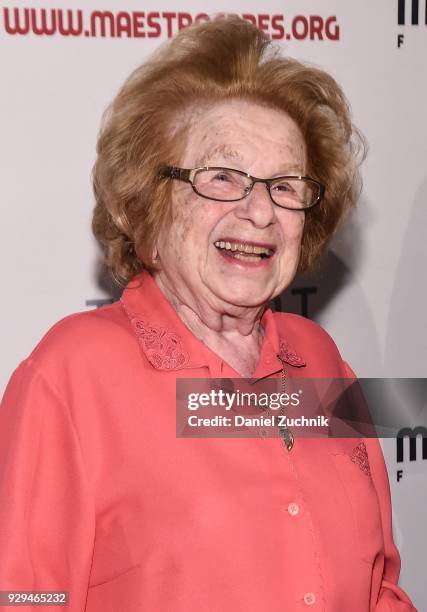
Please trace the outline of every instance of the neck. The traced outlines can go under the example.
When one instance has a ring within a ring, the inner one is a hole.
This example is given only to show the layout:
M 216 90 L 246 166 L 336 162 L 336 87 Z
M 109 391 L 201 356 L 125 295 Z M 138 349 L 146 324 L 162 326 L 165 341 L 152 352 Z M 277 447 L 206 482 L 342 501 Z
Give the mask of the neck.
M 214 307 L 189 295 L 182 296 L 174 292 L 163 275 L 157 273 L 154 277 L 156 283 L 183 322 L 195 336 L 226 361 L 237 371 L 244 376 L 250 376 L 255 369 L 258 362 L 262 341 L 263 332 L 260 321 L 266 306 L 247 308 L 224 303 Z

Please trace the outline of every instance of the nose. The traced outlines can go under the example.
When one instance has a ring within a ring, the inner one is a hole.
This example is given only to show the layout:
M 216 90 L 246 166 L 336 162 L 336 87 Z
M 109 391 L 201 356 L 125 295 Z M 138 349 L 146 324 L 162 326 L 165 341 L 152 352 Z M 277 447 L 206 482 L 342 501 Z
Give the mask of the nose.
M 260 229 L 267 227 L 276 221 L 276 215 L 275 206 L 270 197 L 267 185 L 262 183 L 255 183 L 249 195 L 236 203 L 237 205 L 234 211 L 236 216 L 240 219 L 248 220 L 256 227 Z

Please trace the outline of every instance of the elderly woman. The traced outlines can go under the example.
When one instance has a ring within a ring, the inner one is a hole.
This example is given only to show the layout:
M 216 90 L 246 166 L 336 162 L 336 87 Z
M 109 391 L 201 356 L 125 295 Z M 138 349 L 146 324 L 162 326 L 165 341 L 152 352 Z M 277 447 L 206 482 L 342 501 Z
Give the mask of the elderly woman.
M 176 438 L 175 391 L 177 378 L 220 378 L 349 377 L 353 376 L 328 334 L 306 318 L 272 312 L 266 305 L 289 285 L 296 273 L 312 266 L 355 197 L 357 140 L 342 91 L 330 75 L 275 53 L 264 33 L 236 17 L 224 17 L 186 29 L 130 76 L 109 110 L 100 134 L 94 176 L 96 203 L 93 227 L 105 250 L 106 263 L 114 277 L 127 284 L 120 302 L 94 311 L 73 315 L 56 324 L 12 376 L 1 411 L 0 589 L 7 590 L 67 591 L 72 612 L 295 611 L 308 608 L 330 612 L 407 612 L 414 609 L 407 595 L 397 586 L 400 560 L 392 539 L 390 498 L 385 466 L 377 439 L 293 439 L 292 432 L 282 431 L 282 438 L 202 439 Z

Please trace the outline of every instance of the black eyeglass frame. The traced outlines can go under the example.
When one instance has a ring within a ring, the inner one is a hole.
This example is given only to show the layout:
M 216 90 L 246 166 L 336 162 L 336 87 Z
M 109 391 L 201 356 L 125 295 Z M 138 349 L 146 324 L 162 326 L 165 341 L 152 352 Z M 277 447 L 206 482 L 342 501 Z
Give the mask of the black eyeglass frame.
M 324 198 L 325 190 L 325 186 L 318 181 L 307 176 L 295 175 L 287 175 L 266 179 L 262 179 L 236 169 L 223 167 L 209 166 L 199 167 L 191 169 L 180 168 L 175 166 L 162 166 L 159 171 L 159 178 L 170 178 L 190 183 L 195 194 L 203 198 L 215 201 L 230 202 L 239 201 L 248 196 L 251 192 L 255 183 L 265 183 L 271 200 L 276 206 L 290 210 L 310 210 L 319 203 Z M 232 171 L 251 179 L 252 183 L 246 194 L 239 198 L 226 199 L 210 197 L 202 194 L 198 191 L 193 182 L 197 172 L 207 170 L 221 170 Z M 308 206 L 299 208 L 283 206 L 275 201 L 271 193 L 271 184 L 284 179 L 296 179 L 314 183 L 319 188 L 319 194 L 314 202 Z

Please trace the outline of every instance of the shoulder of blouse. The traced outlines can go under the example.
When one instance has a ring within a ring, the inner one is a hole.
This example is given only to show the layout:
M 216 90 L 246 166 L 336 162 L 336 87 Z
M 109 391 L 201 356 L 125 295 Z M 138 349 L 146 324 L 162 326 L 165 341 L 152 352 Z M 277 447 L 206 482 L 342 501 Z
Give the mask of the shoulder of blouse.
M 46 333 L 31 352 L 27 359 L 32 361 L 45 370 L 57 370 L 58 368 L 70 366 L 74 363 L 83 363 L 98 360 L 102 361 L 104 356 L 116 352 L 120 352 L 121 345 L 128 348 L 129 343 L 134 344 L 134 337 L 128 320 L 119 302 L 89 311 L 72 314 L 56 322 Z
M 339 356 L 339 351 L 334 341 L 326 330 L 315 322 L 302 316 L 291 313 L 275 312 L 274 316 L 278 331 L 280 335 L 285 337 L 302 355 L 308 351 L 313 344 L 317 348 L 321 347 L 323 350 L 327 350 Z
M 278 333 L 306 363 L 304 376 L 315 376 L 351 378 L 357 378 L 351 367 L 343 359 L 337 346 L 332 338 L 326 330 L 315 322 L 302 316 L 291 313 L 275 312 L 274 317 Z

